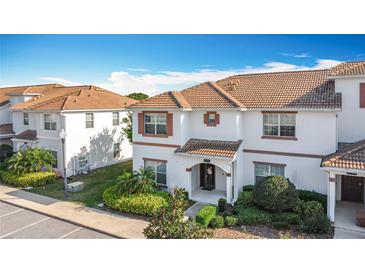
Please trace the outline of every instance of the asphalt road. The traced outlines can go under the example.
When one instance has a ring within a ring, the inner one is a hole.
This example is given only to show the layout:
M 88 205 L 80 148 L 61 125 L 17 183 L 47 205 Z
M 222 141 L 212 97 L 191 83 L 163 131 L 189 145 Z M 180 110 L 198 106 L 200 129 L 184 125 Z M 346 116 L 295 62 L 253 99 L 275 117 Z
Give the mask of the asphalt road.
M 88 229 L 66 222 L 37 213 L 18 207 L 1 202 L 0 203 L 0 239 L 113 239 L 110 236 Z

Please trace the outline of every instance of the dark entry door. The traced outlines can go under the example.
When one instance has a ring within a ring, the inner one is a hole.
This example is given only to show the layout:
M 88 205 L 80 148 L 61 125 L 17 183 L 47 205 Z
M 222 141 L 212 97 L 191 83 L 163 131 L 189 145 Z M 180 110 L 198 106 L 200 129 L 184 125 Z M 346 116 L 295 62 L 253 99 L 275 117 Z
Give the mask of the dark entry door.
M 215 189 L 215 166 L 211 164 L 200 164 L 200 187 L 201 187 L 205 190 L 211 190 Z
M 341 200 L 344 201 L 348 201 L 362 203 L 364 202 L 364 178 L 360 177 L 350 176 L 342 176 L 341 193 Z

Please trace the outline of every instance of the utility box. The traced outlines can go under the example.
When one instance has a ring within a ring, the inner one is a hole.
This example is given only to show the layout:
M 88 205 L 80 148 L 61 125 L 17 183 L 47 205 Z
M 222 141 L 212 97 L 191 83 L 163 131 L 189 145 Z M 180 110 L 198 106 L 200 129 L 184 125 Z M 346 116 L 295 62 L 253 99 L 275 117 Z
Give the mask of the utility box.
M 73 182 L 68 184 L 67 187 L 68 192 L 73 192 L 71 193 L 83 191 L 84 187 L 84 184 L 85 183 L 77 181 L 79 182 Z

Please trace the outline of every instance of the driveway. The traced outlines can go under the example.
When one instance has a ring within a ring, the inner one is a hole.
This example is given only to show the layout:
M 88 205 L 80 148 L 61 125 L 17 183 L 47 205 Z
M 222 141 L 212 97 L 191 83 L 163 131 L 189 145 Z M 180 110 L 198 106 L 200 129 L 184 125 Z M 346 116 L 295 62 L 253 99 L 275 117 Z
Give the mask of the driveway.
M 110 236 L 66 222 L 37 213 L 12 205 L 6 203 L 0 202 L 0 239 L 113 239 Z

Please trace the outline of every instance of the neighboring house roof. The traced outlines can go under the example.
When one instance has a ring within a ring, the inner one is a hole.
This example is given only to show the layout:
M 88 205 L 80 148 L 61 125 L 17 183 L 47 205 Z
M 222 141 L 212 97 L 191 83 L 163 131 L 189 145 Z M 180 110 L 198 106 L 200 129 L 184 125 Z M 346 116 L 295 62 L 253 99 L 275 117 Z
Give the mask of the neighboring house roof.
M 336 168 L 357 169 L 361 170 L 365 170 L 365 139 L 358 142 L 354 143 L 350 145 L 346 144 L 343 148 L 332 154 L 325 156 L 322 161 L 321 166 L 323 167 Z
M 260 108 L 275 109 L 280 108 L 327 109 L 337 109 L 341 108 L 341 94 L 335 92 L 334 80 L 329 79 L 329 70 L 310 70 L 306 71 L 300 71 L 271 73 L 249 74 L 232 76 L 218 81 L 214 83 L 208 82 L 197 85 L 179 92 L 166 92 L 135 104 L 129 108 L 187 108 L 178 104 L 176 97 L 177 93 L 181 97 L 185 98 L 186 103 L 191 108 Z
M 25 102 L 17 104 L 10 109 L 15 110 L 77 110 L 100 109 L 122 109 L 138 101 L 95 86 L 72 86 L 68 87 L 60 87 L 54 88 L 51 92 L 37 96 Z
M 355 62 L 348 62 L 342 63 L 330 69 L 329 76 L 335 76 L 333 77 L 344 76 L 348 76 L 365 75 L 365 61 L 357 61 Z
M 26 140 L 33 141 L 37 140 L 37 131 L 35 130 L 28 130 L 30 129 L 26 130 L 18 134 L 13 137 L 15 139 Z
M 10 123 L 8 124 L 0 124 L 0 135 L 8 135 L 15 134 L 13 130 L 12 124 Z
M 8 87 L 0 88 L 0 107 L 9 103 L 9 96 L 10 94 L 15 95 L 36 94 L 43 94 L 51 91 L 56 87 L 62 87 L 62 85 L 56 84 L 44 84 L 40 85 L 20 86 L 12 87 Z
M 229 158 L 233 158 L 237 151 L 242 141 L 226 141 L 214 140 L 198 139 L 192 138 L 185 143 L 183 147 L 177 149 L 175 153 L 181 153 L 195 155 L 203 155 Z

